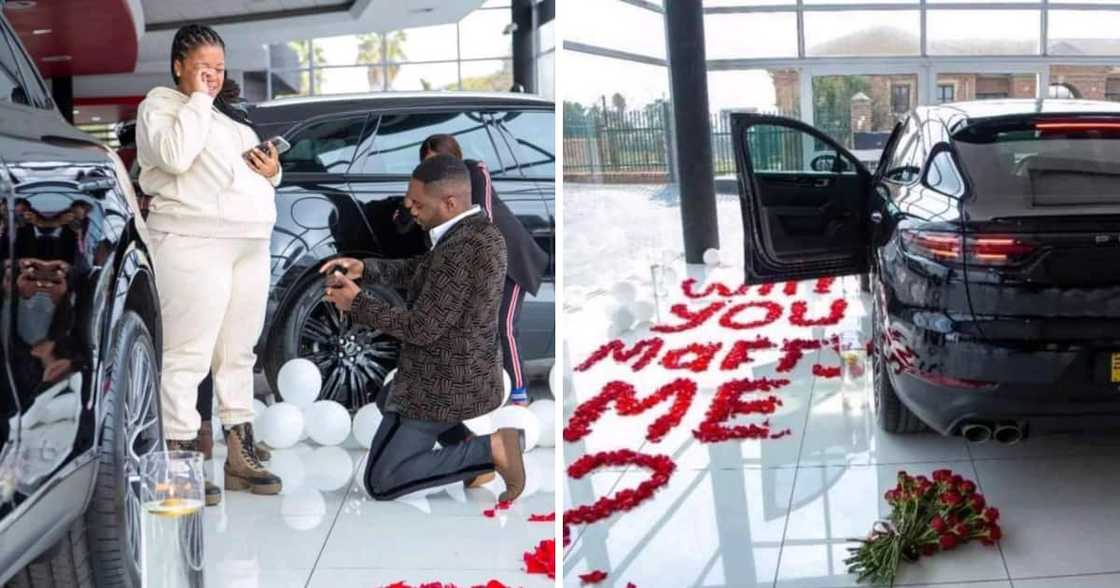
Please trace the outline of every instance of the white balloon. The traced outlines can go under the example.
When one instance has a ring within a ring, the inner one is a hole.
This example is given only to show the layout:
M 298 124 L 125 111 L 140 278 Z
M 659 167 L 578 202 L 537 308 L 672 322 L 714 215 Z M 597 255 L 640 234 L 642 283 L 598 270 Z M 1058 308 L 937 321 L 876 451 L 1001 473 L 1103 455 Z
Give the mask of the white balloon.
M 301 358 L 297 358 L 289 361 L 282 366 L 278 375 L 277 381 L 280 394 L 284 401 L 289 402 L 302 408 L 308 406 L 317 400 L 322 386 L 322 376 L 317 366 L 309 360 Z
M 540 426 L 534 414 L 526 407 L 515 405 L 507 405 L 495 412 L 492 419 L 495 429 L 512 428 L 524 430 L 525 436 L 525 452 L 531 451 L 538 444 L 540 433 Z
M 623 307 L 618 307 L 613 311 L 611 319 L 613 327 L 617 329 L 619 333 L 624 333 L 630 330 L 636 321 L 636 316 L 629 308 Z
M 255 397 L 252 401 L 252 408 L 254 415 L 253 422 L 256 423 L 260 418 L 264 414 L 268 407 L 265 403 Z
M 373 438 L 382 421 L 382 415 L 375 403 L 369 403 L 361 408 L 354 417 L 352 427 L 355 440 L 363 447 L 368 449 L 371 446 Z
M 642 300 L 634 303 L 631 308 L 633 314 L 634 314 L 636 322 L 641 323 L 651 321 L 655 313 L 655 307 L 652 301 Z
M 495 429 L 491 418 L 489 414 L 485 414 L 475 418 L 464 421 L 464 424 L 477 436 L 487 435 L 493 433 Z
M 350 481 L 353 474 L 354 466 L 352 458 L 346 450 L 336 446 L 326 446 L 315 449 L 308 457 L 308 486 L 323 491 L 332 491 L 340 489 Z
M 631 303 L 636 299 L 637 293 L 637 289 L 634 284 L 628 281 L 622 281 L 615 284 L 612 288 L 612 293 L 618 302 L 625 305 Z
M 330 400 L 323 400 L 314 402 L 305 412 L 305 429 L 312 440 L 324 446 L 333 446 L 342 443 L 349 436 L 351 429 L 351 420 L 348 412 L 340 403 Z
M 555 444 L 555 402 L 552 400 L 542 399 L 534 402 L 529 405 L 529 409 L 535 416 L 539 426 L 539 431 L 538 445 L 542 447 L 553 447 Z
M 285 495 L 290 494 L 303 487 L 306 483 L 307 470 L 299 452 L 290 449 L 273 451 L 268 467 L 270 471 L 281 479 L 282 483 L 281 494 Z
M 296 406 L 287 402 L 282 402 L 270 406 L 265 412 L 261 427 L 261 437 L 271 448 L 281 449 L 289 448 L 299 441 L 304 428 L 303 412 Z
M 718 266 L 720 263 L 720 250 L 713 248 L 708 248 L 703 254 L 703 260 L 706 265 L 711 266 Z
M 554 362 L 549 371 L 548 378 L 551 392 L 554 398 L 559 398 L 562 392 L 563 381 L 557 364 Z
M 312 488 L 305 487 L 297 490 L 283 498 L 280 509 L 285 524 L 289 527 L 296 530 L 309 530 L 315 528 L 322 522 L 326 513 L 326 504 L 321 492 Z

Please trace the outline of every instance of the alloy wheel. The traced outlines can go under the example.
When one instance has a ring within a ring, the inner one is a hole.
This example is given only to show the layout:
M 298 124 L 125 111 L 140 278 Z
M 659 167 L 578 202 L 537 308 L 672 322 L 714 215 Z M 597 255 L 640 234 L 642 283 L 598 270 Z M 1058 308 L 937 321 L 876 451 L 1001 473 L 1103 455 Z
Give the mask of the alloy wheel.
M 298 355 L 315 363 L 323 375 L 323 385 L 319 400 L 335 400 L 349 409 L 356 409 L 372 401 L 382 385 L 387 374 L 397 367 L 400 343 L 382 331 L 354 324 L 349 313 L 343 313 L 327 302 L 321 301 L 312 306 L 300 325 Z
M 142 345 L 136 345 L 130 356 L 130 374 L 124 405 L 124 441 L 125 453 L 121 461 L 124 470 L 122 478 L 125 482 L 124 508 L 128 550 L 135 577 L 139 578 L 141 557 L 141 501 L 139 483 L 140 461 L 141 457 L 160 447 L 161 435 L 157 398 L 158 391 L 155 361 L 150 350 Z

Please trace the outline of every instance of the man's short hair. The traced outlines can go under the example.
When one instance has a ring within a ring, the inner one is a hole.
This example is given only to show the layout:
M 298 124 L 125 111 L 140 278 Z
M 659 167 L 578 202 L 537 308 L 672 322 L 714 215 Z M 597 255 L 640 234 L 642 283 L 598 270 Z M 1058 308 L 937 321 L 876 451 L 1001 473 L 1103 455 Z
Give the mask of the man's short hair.
M 434 184 L 445 184 L 454 185 L 455 193 L 458 196 L 469 198 L 471 189 L 470 184 L 470 172 L 464 163 L 452 156 L 440 154 L 431 157 L 420 163 L 414 170 L 411 177 L 426 186 Z
M 420 163 L 414 170 L 411 177 L 425 184 L 446 181 L 470 181 L 469 170 L 463 162 L 450 155 L 440 154 L 431 157 Z

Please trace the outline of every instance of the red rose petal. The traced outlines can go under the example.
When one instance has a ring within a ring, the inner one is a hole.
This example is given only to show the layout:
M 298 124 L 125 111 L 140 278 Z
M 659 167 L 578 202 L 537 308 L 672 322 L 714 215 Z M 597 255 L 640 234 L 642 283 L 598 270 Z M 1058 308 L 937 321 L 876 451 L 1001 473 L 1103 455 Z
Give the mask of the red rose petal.
M 527 519 L 531 522 L 551 522 L 555 521 L 555 512 L 544 514 L 533 514 Z
M 590 584 L 596 584 L 607 578 L 607 573 L 601 570 L 593 570 L 595 571 L 580 575 L 581 583 L 585 585 Z
M 555 541 L 551 539 L 547 539 L 541 541 L 532 552 L 525 552 L 523 555 L 523 560 L 526 566 L 526 572 L 529 574 L 543 574 L 551 578 L 555 578 L 555 568 L 556 564 L 555 553 Z

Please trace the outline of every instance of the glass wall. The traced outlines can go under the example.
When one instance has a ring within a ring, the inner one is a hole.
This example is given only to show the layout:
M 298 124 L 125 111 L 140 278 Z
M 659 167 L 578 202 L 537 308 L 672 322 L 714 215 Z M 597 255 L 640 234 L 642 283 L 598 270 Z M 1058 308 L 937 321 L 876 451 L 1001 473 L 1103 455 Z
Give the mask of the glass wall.
M 621 0 L 564 0 L 565 49 L 561 63 L 564 100 L 564 173 L 567 181 L 665 181 L 668 177 L 671 147 L 669 89 L 663 14 L 660 6 L 625 2 Z
M 313 39 L 269 45 L 271 97 L 381 91 L 459 90 L 468 91 L 509 91 L 513 84 L 512 61 L 511 8 L 508 0 L 489 0 L 457 23 L 407 29 L 388 32 Z M 551 21 L 538 30 L 536 42 L 538 93 L 549 97 L 553 96 L 555 51 Z

